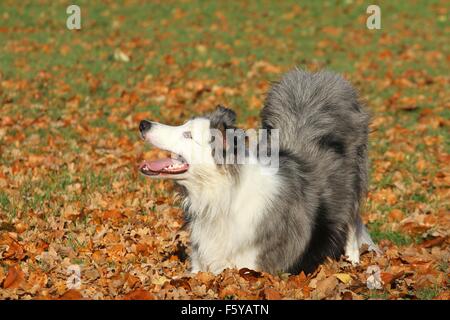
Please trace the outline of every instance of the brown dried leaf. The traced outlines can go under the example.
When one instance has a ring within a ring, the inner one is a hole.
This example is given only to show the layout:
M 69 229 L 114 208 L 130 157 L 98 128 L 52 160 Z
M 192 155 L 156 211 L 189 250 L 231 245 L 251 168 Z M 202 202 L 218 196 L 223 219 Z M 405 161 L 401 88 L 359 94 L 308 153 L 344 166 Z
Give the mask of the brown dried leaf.
M 432 247 L 441 245 L 446 239 L 446 237 L 437 237 L 423 242 L 422 244 L 421 242 L 421 247 L 426 248 L 430 248 Z
M 124 216 L 120 211 L 116 209 L 111 209 L 113 210 L 108 210 L 103 212 L 103 219 L 110 219 L 114 220 L 123 218 Z
M 18 265 L 13 265 L 15 266 L 10 266 L 8 270 L 8 273 L 4 281 L 3 286 L 4 289 L 14 289 L 20 287 L 24 280 L 24 274 L 23 272 Z
M 261 272 L 258 272 L 247 268 L 243 268 L 239 270 L 239 274 L 240 276 L 248 281 L 254 281 L 258 278 L 262 277 L 262 276 Z
M 260 297 L 266 300 L 281 300 L 282 298 L 282 296 L 279 291 L 276 290 L 272 288 L 266 288 L 260 292 Z
M 331 296 L 334 292 L 334 290 L 338 284 L 338 282 L 337 278 L 333 275 L 333 276 L 328 277 L 323 280 L 319 280 L 317 283 L 316 287 L 312 294 L 316 296 L 318 299 L 322 299 L 326 297 Z
M 153 294 L 146 290 L 142 289 L 137 289 L 131 292 L 130 292 L 123 297 L 124 300 L 155 300 L 156 298 Z
M 62 296 L 57 299 L 59 300 L 81 300 L 84 298 L 81 293 L 77 290 L 73 289 L 69 289 L 69 290 L 65 292 Z

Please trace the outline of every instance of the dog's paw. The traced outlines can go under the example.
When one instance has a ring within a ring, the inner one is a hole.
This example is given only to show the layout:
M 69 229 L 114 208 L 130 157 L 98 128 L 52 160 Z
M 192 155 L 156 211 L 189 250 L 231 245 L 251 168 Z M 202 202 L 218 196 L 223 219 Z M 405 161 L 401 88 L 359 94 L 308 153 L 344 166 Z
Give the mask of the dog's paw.
M 359 252 L 350 252 L 347 256 L 346 254 L 346 258 L 352 265 L 356 265 L 359 264 L 360 260 L 360 257 Z

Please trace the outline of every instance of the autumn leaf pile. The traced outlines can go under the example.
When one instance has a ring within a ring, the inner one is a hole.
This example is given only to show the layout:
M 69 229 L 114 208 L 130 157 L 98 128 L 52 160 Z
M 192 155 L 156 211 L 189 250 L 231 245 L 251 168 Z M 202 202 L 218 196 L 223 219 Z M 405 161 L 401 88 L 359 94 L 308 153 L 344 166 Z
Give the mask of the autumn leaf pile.
M 450 65 L 448 6 L 439 1 L 391 2 L 382 5 L 382 30 L 367 30 L 365 24 L 367 3 L 357 0 L 338 4 L 315 2 L 184 2 L 176 6 L 141 1 L 105 2 L 79 1 L 82 12 L 82 31 L 70 31 L 65 28 L 66 1 L 3 1 L 0 5 L 0 211 L 0 299 L 429 299 L 449 299 L 450 161 L 449 149 Z M 344 259 L 327 262 L 311 275 L 268 274 L 246 269 L 225 271 L 218 275 L 208 273 L 188 274 L 190 246 L 178 202 L 173 196 L 171 182 L 146 180 L 137 173 L 137 164 L 143 159 L 158 156 L 159 152 L 143 144 L 136 129 L 143 118 L 176 124 L 222 103 L 236 109 L 241 127 L 258 126 L 258 114 L 268 86 L 294 64 L 313 70 L 328 68 L 342 73 L 358 88 L 372 115 L 370 141 L 371 181 L 368 199 L 362 214 L 371 234 L 384 253 L 380 255 L 363 251 L 360 265 L 353 266 Z M 80 283 L 72 282 L 74 265 L 80 270 Z

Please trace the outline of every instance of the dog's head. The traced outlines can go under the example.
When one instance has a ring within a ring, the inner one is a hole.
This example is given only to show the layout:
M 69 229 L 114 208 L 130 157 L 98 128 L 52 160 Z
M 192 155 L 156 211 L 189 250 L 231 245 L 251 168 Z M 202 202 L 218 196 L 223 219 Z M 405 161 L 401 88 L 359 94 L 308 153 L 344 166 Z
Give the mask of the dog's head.
M 217 132 L 221 132 L 220 136 L 224 138 L 226 129 L 234 128 L 236 115 L 233 111 L 222 106 L 218 106 L 214 111 L 204 116 L 194 118 L 179 126 L 170 126 L 159 123 L 146 120 L 141 121 L 139 127 L 141 137 L 146 141 L 158 148 L 172 153 L 171 157 L 142 162 L 139 168 L 140 172 L 148 177 L 155 178 L 161 178 L 181 180 L 189 178 L 195 171 L 216 168 L 216 161 L 214 154 L 218 143 L 224 144 L 225 138 L 221 141 L 217 141 Z

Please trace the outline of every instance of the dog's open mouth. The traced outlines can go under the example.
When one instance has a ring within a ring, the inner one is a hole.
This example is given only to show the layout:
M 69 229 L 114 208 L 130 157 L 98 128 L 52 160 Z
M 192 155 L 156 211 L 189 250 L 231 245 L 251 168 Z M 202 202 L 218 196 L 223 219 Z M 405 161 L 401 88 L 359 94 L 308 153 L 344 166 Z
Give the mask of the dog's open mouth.
M 174 175 L 181 174 L 185 172 L 189 169 L 189 165 L 184 158 L 180 156 L 169 158 L 164 158 L 151 161 L 144 160 L 140 165 L 139 169 L 141 173 L 148 176 L 167 175 Z

